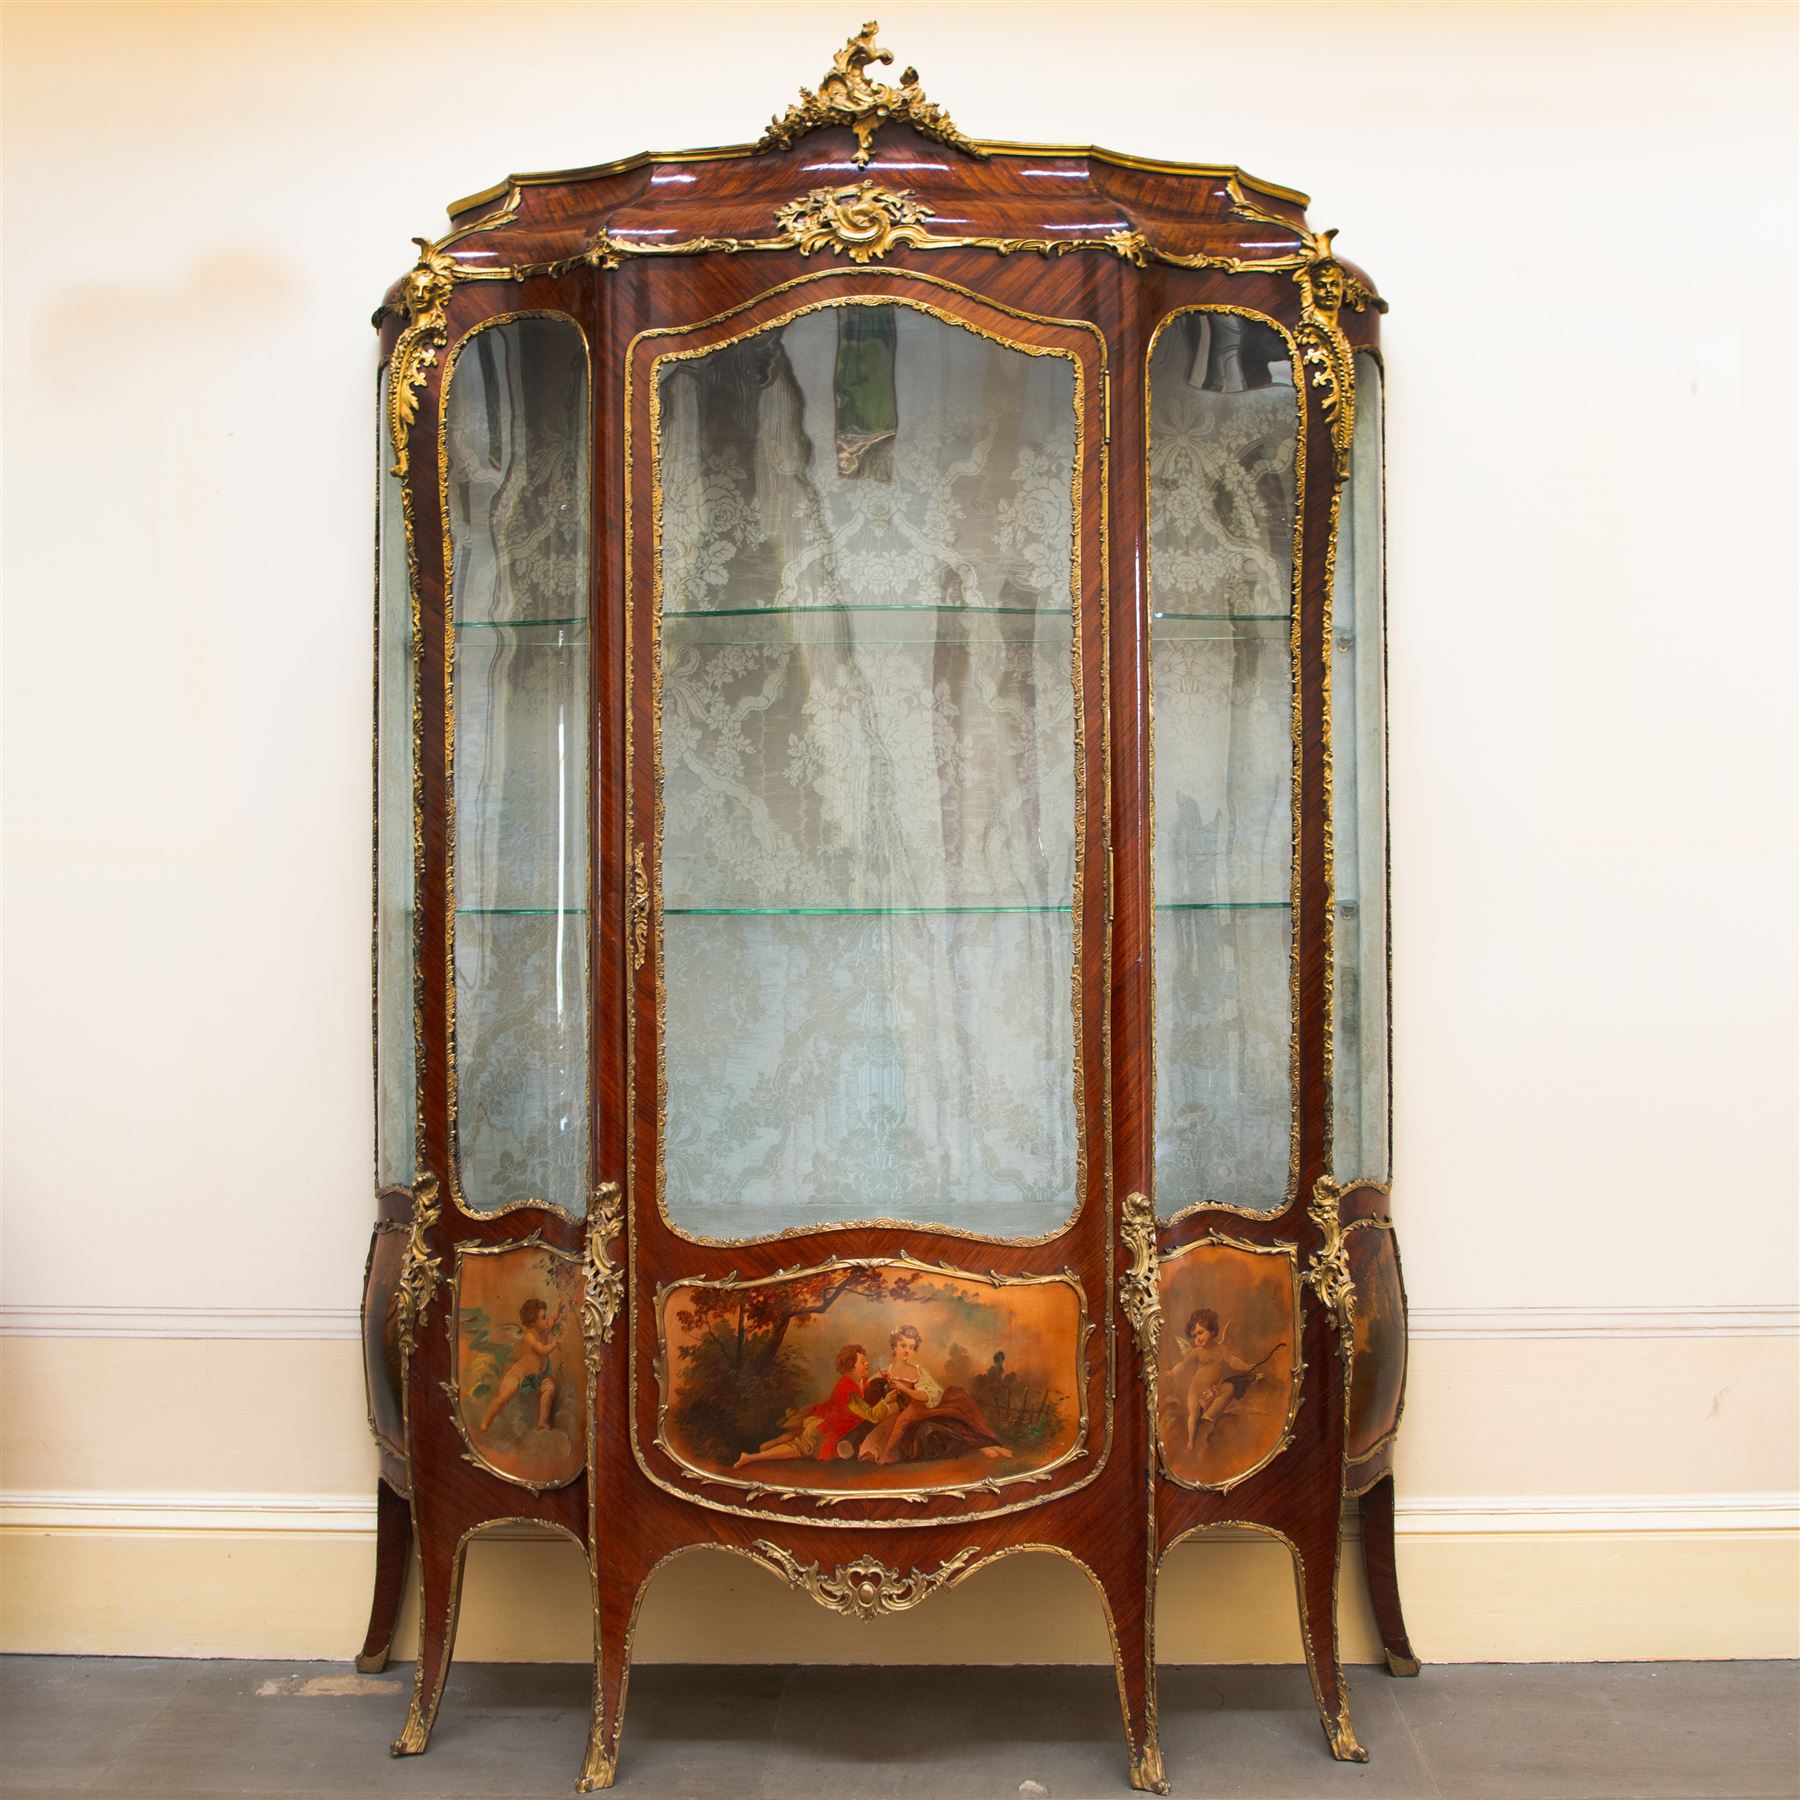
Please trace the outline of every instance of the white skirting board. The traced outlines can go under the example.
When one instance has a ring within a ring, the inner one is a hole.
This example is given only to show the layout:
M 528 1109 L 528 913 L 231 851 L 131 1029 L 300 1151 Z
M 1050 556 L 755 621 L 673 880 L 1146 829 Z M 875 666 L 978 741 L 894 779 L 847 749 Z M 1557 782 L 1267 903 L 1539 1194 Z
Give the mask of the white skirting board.
M 1510 1496 L 1404 1501 L 1397 1522 L 1402 1590 L 1414 1642 L 1428 1662 L 1780 1657 L 1800 1654 L 1792 1596 L 1800 1579 L 1800 1495 L 1743 1493 L 1710 1495 Z M 360 1644 L 373 1568 L 373 1504 L 360 1495 L 15 1493 L 0 1499 L 0 1649 L 45 1653 L 348 1658 Z M 740 1558 L 697 1553 L 679 1559 L 655 1579 L 642 1617 L 636 1652 L 647 1661 L 1102 1662 L 1108 1649 L 1099 1607 L 1079 1570 L 1049 1554 L 1011 1557 L 915 1612 L 873 1627 L 829 1615 Z M 1252 1533 L 1222 1529 L 1170 1551 L 1158 1588 L 1159 1654 L 1164 1662 L 1286 1662 L 1300 1657 L 1290 1560 L 1280 1544 Z M 499 1527 L 472 1544 L 457 1654 L 469 1659 L 583 1661 L 590 1655 L 590 1601 L 580 1552 L 568 1541 L 522 1527 Z M 1378 1658 L 1352 1518 L 1340 1573 L 1343 1656 L 1354 1663 Z M 410 1594 L 395 1651 L 408 1656 L 415 1628 Z

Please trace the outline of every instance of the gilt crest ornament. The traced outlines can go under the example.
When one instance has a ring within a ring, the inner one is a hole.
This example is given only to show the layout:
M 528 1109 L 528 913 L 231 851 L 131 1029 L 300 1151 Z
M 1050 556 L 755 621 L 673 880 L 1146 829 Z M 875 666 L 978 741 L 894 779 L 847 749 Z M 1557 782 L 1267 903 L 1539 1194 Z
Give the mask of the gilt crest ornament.
M 858 146 L 853 158 L 858 167 L 866 166 L 872 154 L 871 138 L 881 124 L 890 120 L 908 124 L 925 137 L 978 156 L 987 154 L 960 132 L 942 107 L 927 101 L 918 84 L 917 69 L 905 68 L 898 88 L 870 78 L 870 66 L 892 64 L 894 54 L 874 42 L 880 26 L 872 20 L 837 53 L 817 92 L 802 87 L 800 99 L 783 115 L 773 119 L 755 149 L 787 148 L 810 132 L 832 126 L 848 126 L 855 134 Z

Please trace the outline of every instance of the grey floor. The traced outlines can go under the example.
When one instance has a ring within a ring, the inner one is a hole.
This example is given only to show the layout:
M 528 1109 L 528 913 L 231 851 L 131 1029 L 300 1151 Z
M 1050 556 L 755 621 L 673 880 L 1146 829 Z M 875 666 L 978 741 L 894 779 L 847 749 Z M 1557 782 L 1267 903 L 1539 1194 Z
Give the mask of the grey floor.
M 1330 1762 L 1301 1668 L 1165 1668 L 1161 1679 L 1162 1738 L 1174 1794 L 1243 1800 L 1338 1796 L 1373 1800 L 1772 1800 L 1800 1795 L 1800 1664 L 1446 1666 L 1403 1681 L 1371 1669 L 1352 1670 L 1354 1720 L 1372 1761 L 1362 1766 Z M 0 1660 L 0 1793 L 13 1800 L 55 1796 L 257 1796 L 261 1800 L 319 1800 L 354 1795 L 492 1799 L 572 1793 L 584 1742 L 588 1676 L 579 1666 L 476 1665 L 454 1669 L 428 1754 L 396 1762 L 386 1752 L 404 1714 L 410 1667 L 367 1678 L 324 1664 L 9 1657 Z M 1056 1667 L 1004 1669 L 732 1668 L 645 1666 L 633 1674 L 617 1791 L 665 1800 L 1118 1800 L 1127 1794 L 1120 1723 L 1110 1670 Z

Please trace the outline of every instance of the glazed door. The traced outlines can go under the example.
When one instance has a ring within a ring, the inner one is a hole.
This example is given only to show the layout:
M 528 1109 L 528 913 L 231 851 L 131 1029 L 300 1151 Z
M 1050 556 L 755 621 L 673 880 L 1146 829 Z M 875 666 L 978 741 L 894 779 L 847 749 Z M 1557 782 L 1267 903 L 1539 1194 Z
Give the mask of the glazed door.
M 1010 313 L 918 276 L 833 273 L 799 281 L 725 317 L 639 336 L 629 363 L 629 852 L 635 889 L 630 1073 L 634 1447 L 652 1477 L 723 1506 L 888 1504 L 964 1512 L 1019 1502 L 1014 1481 L 1074 1485 L 1096 1468 L 1109 1415 L 1104 1148 L 1105 783 L 1102 756 L 1103 351 L 1097 332 Z

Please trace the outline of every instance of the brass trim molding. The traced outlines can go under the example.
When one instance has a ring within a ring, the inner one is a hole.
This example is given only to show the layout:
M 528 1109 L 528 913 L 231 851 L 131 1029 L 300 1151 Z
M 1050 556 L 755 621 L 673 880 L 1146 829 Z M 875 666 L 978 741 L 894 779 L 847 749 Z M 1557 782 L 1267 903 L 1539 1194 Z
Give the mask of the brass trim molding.
M 1160 1448 L 1159 1353 L 1162 1317 L 1157 1228 L 1154 1204 L 1146 1192 L 1132 1191 L 1120 1205 L 1119 1240 L 1131 1259 L 1118 1276 L 1119 1298 L 1140 1352 L 1146 1424 L 1143 1488 L 1146 1523 L 1144 1584 L 1146 1729 L 1140 1744 L 1131 1730 L 1129 1707 L 1125 1707 L 1131 1785 L 1139 1790 L 1165 1794 L 1169 1789 L 1159 1741 L 1154 1621 L 1155 1617 L 1158 1528 L 1156 1483 Z
M 924 136 L 982 158 L 987 153 L 961 133 L 941 106 L 927 101 L 918 84 L 917 69 L 906 67 L 897 88 L 869 78 L 870 66 L 892 64 L 894 54 L 874 42 L 880 26 L 871 20 L 837 52 L 817 92 L 802 87 L 800 100 L 772 121 L 755 147 L 756 152 L 789 147 L 809 133 L 832 126 L 849 126 L 858 144 L 853 159 L 859 168 L 867 164 L 872 154 L 871 139 L 880 125 L 890 120 L 907 124 Z
M 837 1566 L 832 1575 L 824 1575 L 817 1560 L 805 1565 L 771 1540 L 758 1539 L 749 1552 L 792 1587 L 802 1591 L 829 1610 L 862 1620 L 911 1610 L 935 1592 L 954 1584 L 978 1553 L 977 1545 L 966 1546 L 929 1574 L 913 1568 L 904 1574 L 869 1554 Z
M 632 887 L 630 902 L 630 932 L 632 967 L 634 971 L 641 970 L 646 960 L 650 917 L 650 894 L 643 844 L 633 845 L 631 865 Z

